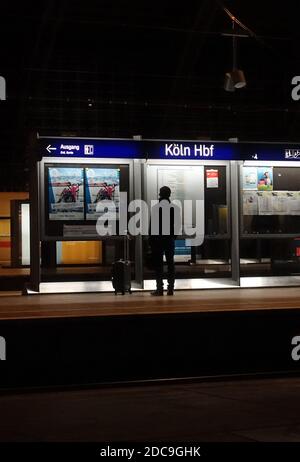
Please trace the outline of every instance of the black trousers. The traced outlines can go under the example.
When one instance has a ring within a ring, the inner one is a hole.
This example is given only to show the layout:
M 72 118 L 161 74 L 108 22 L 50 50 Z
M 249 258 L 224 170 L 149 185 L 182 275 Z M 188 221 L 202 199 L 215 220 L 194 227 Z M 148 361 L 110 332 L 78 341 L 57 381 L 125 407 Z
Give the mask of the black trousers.
M 167 266 L 167 274 L 168 286 L 172 288 L 174 287 L 175 277 L 175 268 L 174 259 L 175 247 L 175 243 L 174 239 L 163 237 L 155 237 L 151 242 L 152 253 L 153 259 L 153 264 L 155 272 L 156 278 L 157 289 L 160 290 L 163 288 L 163 258 L 165 254 Z

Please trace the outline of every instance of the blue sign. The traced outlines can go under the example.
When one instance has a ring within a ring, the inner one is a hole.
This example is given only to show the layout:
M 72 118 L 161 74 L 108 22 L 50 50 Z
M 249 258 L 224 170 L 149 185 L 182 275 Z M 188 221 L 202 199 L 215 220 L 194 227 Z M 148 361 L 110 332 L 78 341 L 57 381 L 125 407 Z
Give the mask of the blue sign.
M 154 142 L 149 141 L 147 147 L 147 158 L 174 160 L 173 159 L 189 160 L 232 160 L 236 159 L 235 144 L 231 143 L 217 142 L 210 142 L 212 141 L 205 142 L 163 141 L 159 142 L 153 141 Z
M 39 138 L 39 152 L 42 157 L 79 158 L 141 158 L 141 150 L 139 145 L 140 141 L 128 140 L 115 140 L 95 139 L 73 138 Z
M 230 143 L 214 142 L 157 141 L 145 140 L 138 141 L 117 139 L 113 140 L 97 139 L 69 138 L 47 138 L 39 138 L 39 150 L 41 157 L 80 158 L 124 158 L 147 159 L 187 159 L 228 160 L 236 158 L 234 151 L 234 144 Z
M 251 160 L 274 161 L 294 161 L 300 160 L 300 144 L 267 143 L 237 143 L 238 151 L 240 160 Z
M 98 159 L 102 158 L 111 159 L 117 158 L 136 159 L 167 159 L 171 161 L 175 159 L 182 160 L 234 160 L 289 161 L 300 160 L 300 144 L 266 143 L 232 143 L 228 142 L 196 141 L 192 142 L 188 141 L 162 140 L 159 141 L 153 140 L 109 139 L 62 138 L 41 137 L 39 140 L 39 152 L 41 157 L 78 158 L 84 159 L 93 158 Z

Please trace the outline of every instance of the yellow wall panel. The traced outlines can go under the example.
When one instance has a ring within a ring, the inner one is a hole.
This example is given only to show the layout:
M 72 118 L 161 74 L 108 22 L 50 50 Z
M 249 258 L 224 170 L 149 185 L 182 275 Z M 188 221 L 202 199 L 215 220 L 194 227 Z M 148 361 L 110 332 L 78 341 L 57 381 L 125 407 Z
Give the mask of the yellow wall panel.
M 0 219 L 0 237 L 6 238 L 10 239 L 10 219 Z
M 13 200 L 27 200 L 29 197 L 29 193 L 25 192 L 0 192 L 0 216 L 10 216 L 10 201 Z
M 76 242 L 64 241 L 62 244 L 61 260 L 61 264 L 97 264 L 102 263 L 102 241 L 80 241 Z

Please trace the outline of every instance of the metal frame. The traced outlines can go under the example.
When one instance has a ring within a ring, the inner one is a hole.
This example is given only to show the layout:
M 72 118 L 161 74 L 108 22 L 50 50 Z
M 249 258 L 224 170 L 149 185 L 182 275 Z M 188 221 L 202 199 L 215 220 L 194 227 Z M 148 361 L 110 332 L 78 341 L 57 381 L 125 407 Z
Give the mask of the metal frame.
M 105 164 L 118 164 L 129 165 L 129 200 L 131 201 L 134 197 L 134 187 L 133 180 L 134 176 L 133 171 L 134 159 L 111 159 L 107 158 L 103 159 L 84 159 L 84 163 L 81 158 L 72 158 L 72 159 L 49 157 L 44 157 L 39 163 L 41 181 L 40 182 L 41 186 L 39 192 L 41 205 L 40 209 L 41 229 L 41 240 L 46 241 L 74 241 L 74 238 L 70 237 L 56 236 L 47 236 L 45 230 L 45 188 L 43 187 L 44 183 L 44 170 L 45 164 L 51 163 L 54 164 L 84 164 L 98 165 Z M 75 239 L 77 240 L 92 241 L 96 239 L 93 237 L 85 237 L 82 239 Z
M 252 276 L 245 276 L 240 278 L 240 287 L 244 288 L 255 287 L 269 287 L 278 286 L 276 287 L 285 286 L 300 286 L 300 276 L 292 276 L 266 276 L 262 277 Z M 276 234 L 272 233 L 258 234 L 249 234 L 243 233 L 243 191 L 240 183 L 239 188 L 239 203 L 240 207 L 239 216 L 239 220 L 240 240 L 252 240 L 283 239 L 292 239 L 300 236 L 298 234 L 292 233 Z M 239 161 L 239 180 L 241 177 L 242 171 L 242 167 L 247 166 L 264 166 L 267 164 L 272 167 L 283 166 L 300 168 L 299 162 L 295 161 Z M 259 143 L 262 144 L 281 144 L 279 143 Z
M 231 206 L 232 211 L 231 220 L 231 264 L 232 280 L 238 285 L 240 285 L 240 254 L 239 250 L 240 234 L 240 206 L 239 202 L 240 182 L 240 161 L 231 161 L 230 164 L 231 182 L 230 180 Z
M 25 293 L 40 291 L 41 273 L 40 261 L 41 257 L 40 243 L 43 241 L 48 242 L 81 240 L 88 241 L 94 241 L 95 237 L 85 237 L 82 239 L 59 236 L 47 236 L 45 230 L 45 187 L 44 168 L 46 163 L 59 164 L 83 164 L 82 159 L 78 158 L 69 159 L 52 157 L 44 157 L 42 160 L 36 163 L 32 170 L 31 179 L 30 201 L 31 205 L 30 224 L 31 228 L 30 245 L 30 254 L 31 258 L 30 271 L 31 274 L 29 286 L 25 286 Z M 124 164 L 129 166 L 129 201 L 141 194 L 141 183 L 140 162 L 133 159 L 106 159 L 84 159 L 84 164 L 98 165 L 105 164 Z M 136 278 L 133 282 L 133 287 L 140 290 L 143 286 L 142 271 L 142 237 L 135 239 L 135 272 Z M 103 240 L 112 238 L 100 238 Z
M 133 283 L 133 287 L 142 289 L 144 287 L 143 268 L 143 235 L 135 236 L 135 280 Z M 134 199 L 142 199 L 142 163 L 140 160 L 134 159 L 133 164 L 133 179 Z
M 41 269 L 40 264 L 41 256 L 40 241 L 41 243 L 40 232 L 40 164 L 38 162 L 33 164 L 31 170 L 30 193 L 30 280 L 29 285 L 25 285 L 24 289 L 24 293 L 28 293 L 28 290 L 39 292 L 41 277 Z
M 179 165 L 186 166 L 196 165 L 205 166 L 223 166 L 227 167 L 226 176 L 226 198 L 228 207 L 228 211 L 227 224 L 228 233 L 221 235 L 210 235 L 206 234 L 204 239 L 220 239 L 222 240 L 231 239 L 231 225 L 231 213 L 230 192 L 231 182 L 230 161 L 223 161 L 211 160 L 207 161 L 203 160 L 189 160 L 187 161 L 174 159 L 171 161 L 172 165 L 181 166 Z M 144 160 L 144 171 L 143 175 L 144 179 L 144 188 L 143 186 L 144 193 L 144 197 L 148 200 L 146 196 L 147 186 L 147 182 L 146 165 L 170 165 L 170 160 L 164 159 L 152 159 L 150 160 Z
M 231 240 L 231 271 L 232 277 L 224 282 L 223 280 L 218 282 L 218 278 L 215 278 L 211 287 L 222 288 L 229 286 L 239 286 L 240 282 L 239 261 L 239 218 L 238 191 L 239 185 L 238 166 L 236 161 L 220 161 L 190 160 L 186 161 L 182 160 L 171 160 L 172 165 L 181 166 L 199 165 L 204 166 L 226 166 L 226 198 L 228 207 L 227 226 L 228 233 L 221 235 L 205 235 L 205 240 Z M 147 165 L 170 165 L 170 160 L 164 159 L 151 159 L 142 161 L 142 176 L 144 183 L 142 188 L 143 192 L 143 196 L 148 202 L 147 191 Z M 206 287 L 202 279 L 193 279 L 185 280 L 184 284 L 180 284 L 180 280 L 176 283 L 176 287 L 188 288 L 199 289 Z M 147 281 L 143 284 L 152 288 L 152 281 Z
M 11 208 L 10 206 L 11 213 L 10 217 L 11 229 L 11 267 L 22 267 L 21 256 L 21 245 L 22 241 L 20 217 L 20 209 L 23 204 L 30 204 L 30 200 L 15 199 L 17 200 L 11 200 Z

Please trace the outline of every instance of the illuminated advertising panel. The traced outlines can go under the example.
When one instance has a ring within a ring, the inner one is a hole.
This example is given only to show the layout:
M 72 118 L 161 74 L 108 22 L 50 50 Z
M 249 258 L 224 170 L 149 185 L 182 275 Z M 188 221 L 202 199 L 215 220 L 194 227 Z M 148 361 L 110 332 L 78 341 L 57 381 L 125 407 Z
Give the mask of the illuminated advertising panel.
M 99 205 L 100 202 L 105 203 L 107 208 L 109 208 L 110 204 L 114 207 L 117 215 L 119 211 L 120 193 L 120 168 L 85 168 L 86 184 L 86 188 L 85 192 L 86 202 L 86 220 L 96 220 L 100 216 Z
M 84 220 L 84 190 L 83 183 L 84 181 L 83 168 L 54 167 L 50 167 L 48 173 L 49 210 L 49 220 L 55 221 L 58 220 L 68 221 L 77 220 Z

